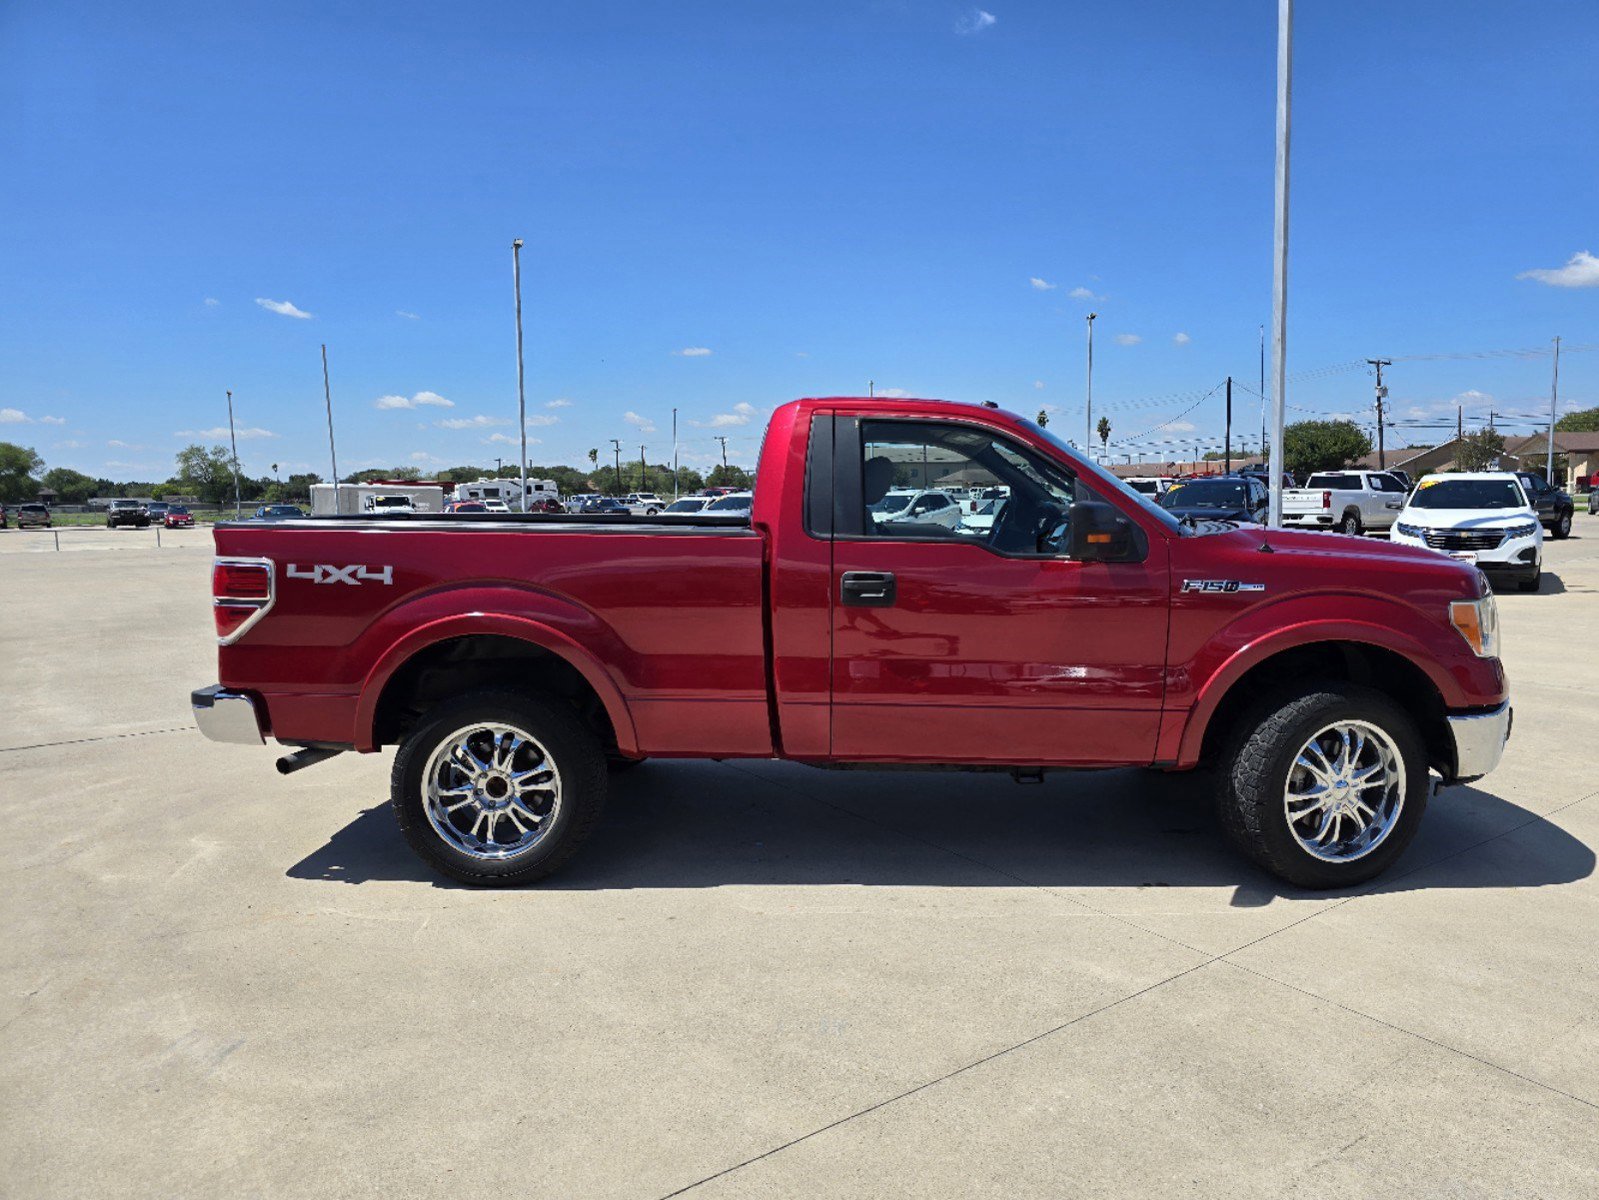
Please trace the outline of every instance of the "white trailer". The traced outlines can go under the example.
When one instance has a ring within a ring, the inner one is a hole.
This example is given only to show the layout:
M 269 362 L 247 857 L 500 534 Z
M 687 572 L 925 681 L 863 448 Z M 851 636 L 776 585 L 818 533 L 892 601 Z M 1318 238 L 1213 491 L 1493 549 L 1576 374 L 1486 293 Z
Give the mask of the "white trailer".
M 333 484 L 313 484 L 310 489 L 312 515 L 363 515 L 382 511 L 384 507 L 397 508 L 392 502 L 396 497 L 410 499 L 413 512 L 442 513 L 444 498 L 443 488 L 436 484 L 420 485 L 401 483 L 389 484 L 373 483 L 369 484 L 339 484 L 336 498 Z M 381 500 L 391 500 L 389 505 L 377 504 Z
M 457 485 L 457 498 L 471 500 L 502 500 L 513 511 L 520 511 L 521 484 L 519 479 L 505 478 L 484 478 Z M 528 483 L 528 493 L 530 506 L 545 500 L 552 500 L 559 502 L 561 498 L 559 488 L 554 480 L 529 478 Z

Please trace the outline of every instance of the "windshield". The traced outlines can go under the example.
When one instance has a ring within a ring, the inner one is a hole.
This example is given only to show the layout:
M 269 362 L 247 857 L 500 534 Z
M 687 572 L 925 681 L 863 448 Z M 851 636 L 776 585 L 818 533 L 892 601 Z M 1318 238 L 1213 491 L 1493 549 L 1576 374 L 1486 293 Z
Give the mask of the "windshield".
M 1510 479 L 1424 479 L 1409 501 L 1410 507 L 1420 509 L 1518 509 L 1527 507 L 1527 503 L 1518 485 Z
M 913 499 L 913 493 L 890 493 L 874 504 L 868 507 L 870 512 L 881 514 L 897 513 L 906 509 Z
M 1046 429 L 1031 421 L 1023 420 L 1019 424 L 1033 436 L 1054 448 L 1078 474 L 1092 476 L 1103 491 L 1119 495 L 1142 506 L 1144 512 L 1151 514 L 1165 527 L 1175 532 L 1193 533 L 1185 529 L 1178 519 L 1155 503 L 1152 497 L 1143 495 L 1109 472 L 1088 461 L 1078 452 Z
M 734 496 L 720 498 L 706 508 L 706 513 L 717 512 L 740 512 L 751 509 L 752 496 Z
M 186 507 L 180 506 L 170 506 L 167 511 L 171 515 L 187 515 L 188 511 Z
M 1128 486 L 1141 494 L 1153 496 L 1159 493 L 1158 483 L 1154 480 L 1136 479 L 1127 481 Z
M 674 502 L 667 507 L 666 512 L 692 512 L 697 511 L 704 506 L 704 501 L 692 499 L 683 499 Z
M 1159 502 L 1163 508 L 1196 508 L 1233 509 L 1247 507 L 1247 497 L 1245 485 L 1239 482 L 1207 481 L 1199 481 L 1176 485 L 1166 492 Z

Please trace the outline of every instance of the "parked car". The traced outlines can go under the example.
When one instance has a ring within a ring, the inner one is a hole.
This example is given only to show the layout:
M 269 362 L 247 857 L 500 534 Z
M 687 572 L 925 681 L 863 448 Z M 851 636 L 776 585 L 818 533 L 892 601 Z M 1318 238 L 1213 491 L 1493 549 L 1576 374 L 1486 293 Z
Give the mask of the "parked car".
M 1588 494 L 1588 498 L 1587 511 L 1589 515 L 1594 515 L 1599 514 L 1599 486 L 1592 486 Z
M 435 870 L 477 885 L 516 885 L 545 877 L 569 861 L 600 822 L 610 763 L 648 758 L 787 759 L 818 766 L 972 767 L 1035 780 L 1042 770 L 1140 766 L 1213 772 L 1223 828 L 1244 853 L 1295 886 L 1346 887 L 1374 878 L 1401 855 L 1442 786 L 1478 779 L 1498 764 L 1512 723 L 1494 596 L 1476 567 L 1410 546 L 1205 522 L 1191 527 L 1130 493 L 1102 468 L 1021 416 L 982 406 L 864 397 L 790 402 L 771 416 L 748 524 L 590 521 L 492 523 L 469 534 L 444 522 L 221 525 L 211 582 L 220 679 L 191 697 L 206 736 L 261 746 L 268 734 L 291 749 L 279 767 L 293 772 L 342 751 L 395 747 L 390 805 L 408 842 Z M 1012 492 L 986 538 L 878 523 L 871 512 L 902 466 L 932 461 L 992 471 Z
M 115 499 L 110 501 L 107 507 L 106 526 L 110 528 L 132 527 L 147 528 L 151 522 L 149 514 L 137 500 L 129 499 Z
M 673 516 L 679 516 L 695 514 L 706 508 L 711 502 L 709 498 L 701 496 L 681 498 L 672 502 L 662 511 L 662 515 Z
M 1393 528 L 1392 539 L 1395 543 L 1424 546 L 1477 567 L 1487 575 L 1514 581 L 1523 592 L 1539 590 L 1544 530 L 1516 474 L 1505 472 L 1477 472 L 1427 475 L 1418 484 Z
M 938 490 L 891 489 L 883 498 L 870 508 L 875 528 L 890 525 L 932 525 L 954 530 L 960 523 L 960 509 L 955 500 L 946 492 Z
M 19 504 L 16 513 L 17 528 L 40 527 L 48 528 L 52 526 L 51 510 L 45 505 L 37 503 Z
M 195 519 L 191 512 L 183 505 L 168 505 L 163 517 L 163 523 L 166 528 L 186 528 L 195 526 Z
M 1369 530 L 1388 530 L 1404 505 L 1406 489 L 1399 480 L 1386 472 L 1353 470 L 1315 473 L 1308 478 L 1304 487 L 1287 490 L 1283 495 L 1283 525 L 1322 528 L 1357 536 Z
M 1173 480 L 1168 477 L 1152 476 L 1133 476 L 1123 479 L 1125 483 L 1136 492 L 1157 499 L 1173 486 Z
M 7 528 L 8 514 L 7 508 L 4 504 L 0 504 L 0 529 Z
M 1414 488 L 1415 484 L 1413 478 L 1405 471 L 1398 469 L 1388 469 L 1386 473 L 1398 480 L 1403 486 L 1407 493 Z
M 165 502 L 149 502 L 145 507 L 146 512 L 152 523 L 164 523 L 164 518 L 171 504 Z
M 1182 520 L 1228 520 L 1243 523 L 1263 524 L 1267 516 L 1269 504 L 1267 485 L 1255 476 L 1217 476 L 1175 484 L 1159 497 L 1159 506 Z
M 702 512 L 707 516 L 730 517 L 739 516 L 748 518 L 752 514 L 753 500 L 752 493 L 731 492 L 722 495 L 711 501 Z
M 387 495 L 373 494 L 365 497 L 363 503 L 363 511 L 376 515 L 412 513 L 418 511 L 414 498 L 410 495 L 400 494 Z
M 1541 524 L 1557 539 L 1564 539 L 1570 535 L 1574 511 L 1574 501 L 1568 493 L 1533 472 L 1521 471 L 1515 474 L 1538 516 Z
M 492 513 L 509 513 L 511 510 L 508 505 L 504 500 L 492 499 L 486 499 L 482 501 L 484 507 L 484 511 Z
M 256 511 L 253 519 L 258 520 L 269 521 L 302 518 L 307 515 L 302 509 L 295 505 L 283 504 L 261 505 Z
M 459 500 L 446 503 L 443 508 L 444 514 L 481 513 L 488 511 L 483 501 L 474 500 Z
M 623 503 L 635 515 L 655 515 L 665 508 L 666 504 L 658 495 L 648 492 L 635 492 L 628 495 Z
M 1002 497 L 979 502 L 974 510 L 968 513 L 962 513 L 959 520 L 959 528 L 961 532 L 979 536 L 986 536 L 991 532 L 994 522 L 1006 500 Z
M 565 505 L 558 499 L 552 496 L 535 496 L 528 505 L 527 511 L 531 513 L 560 514 L 567 511 Z
M 630 513 L 629 509 L 616 498 L 607 496 L 593 496 L 585 500 L 580 511 L 586 514 L 609 515 L 616 515 Z

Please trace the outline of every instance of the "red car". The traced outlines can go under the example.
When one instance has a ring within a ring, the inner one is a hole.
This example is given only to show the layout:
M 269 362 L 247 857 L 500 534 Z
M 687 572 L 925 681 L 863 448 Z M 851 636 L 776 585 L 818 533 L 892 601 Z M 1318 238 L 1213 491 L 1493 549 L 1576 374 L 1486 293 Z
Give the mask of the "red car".
M 688 514 L 677 520 L 501 517 L 401 526 L 378 520 L 218 525 L 213 586 L 220 682 L 192 695 L 199 727 L 213 739 L 300 747 L 278 763 L 286 773 L 340 752 L 395 747 L 392 805 L 409 844 L 437 870 L 474 884 L 507 885 L 543 878 L 567 862 L 596 827 L 605 798 L 608 766 L 660 758 L 784 758 L 811 765 L 1004 770 L 1027 782 L 1051 768 L 1211 768 L 1223 827 L 1241 850 L 1281 878 L 1310 888 L 1353 886 L 1390 866 L 1415 834 L 1434 787 L 1477 779 L 1497 766 L 1512 722 L 1493 597 L 1479 571 L 1430 551 L 1338 535 L 1173 517 L 1034 423 L 994 408 L 923 401 L 839 398 L 796 401 L 776 410 L 765 438 L 749 517 Z M 984 525 L 899 515 L 890 491 L 938 492 L 942 479 L 1008 491 Z
M 163 519 L 163 523 L 166 528 L 183 528 L 192 527 L 196 524 L 194 517 L 185 507 L 175 505 L 168 508 Z

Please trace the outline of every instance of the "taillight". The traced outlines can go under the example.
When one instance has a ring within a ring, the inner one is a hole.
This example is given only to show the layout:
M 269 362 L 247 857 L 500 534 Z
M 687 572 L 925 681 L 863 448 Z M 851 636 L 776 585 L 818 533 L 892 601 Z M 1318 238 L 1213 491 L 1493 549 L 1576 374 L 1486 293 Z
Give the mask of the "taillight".
M 1326 509 L 1330 509 L 1331 505 L 1331 495 L 1330 491 L 1323 491 L 1322 496 L 1322 508 Z
M 219 642 L 226 645 L 236 641 L 270 609 L 275 598 L 274 567 L 269 559 L 219 559 L 214 560 L 213 573 L 214 621 Z

